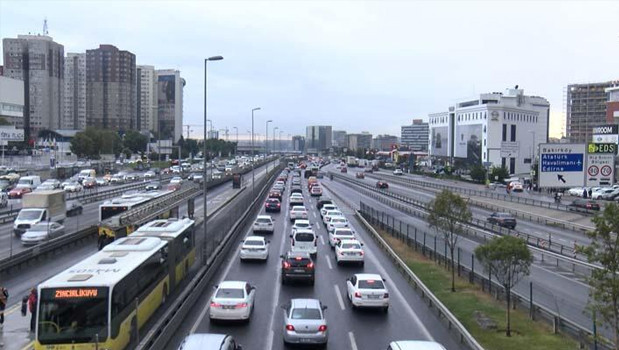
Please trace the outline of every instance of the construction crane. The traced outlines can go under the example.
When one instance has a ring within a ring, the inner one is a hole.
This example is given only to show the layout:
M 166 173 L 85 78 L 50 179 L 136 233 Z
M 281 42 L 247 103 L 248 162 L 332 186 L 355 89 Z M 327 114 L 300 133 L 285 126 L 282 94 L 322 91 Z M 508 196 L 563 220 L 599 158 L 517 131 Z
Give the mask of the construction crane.
M 202 127 L 205 125 L 201 124 L 203 125 L 189 124 L 187 124 L 182 126 L 186 128 L 186 135 L 187 133 L 186 139 L 189 139 L 190 135 L 190 131 L 194 130 L 190 128 L 195 127 Z
M 48 35 L 48 29 L 47 18 L 44 18 L 43 31 L 43 35 Z

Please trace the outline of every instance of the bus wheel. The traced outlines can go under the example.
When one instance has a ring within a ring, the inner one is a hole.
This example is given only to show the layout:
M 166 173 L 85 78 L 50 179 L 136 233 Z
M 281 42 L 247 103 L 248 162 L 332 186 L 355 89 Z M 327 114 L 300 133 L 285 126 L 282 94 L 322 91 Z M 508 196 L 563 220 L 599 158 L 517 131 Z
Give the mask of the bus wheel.
M 99 236 L 98 241 L 97 247 L 98 245 L 98 250 L 102 250 L 105 245 L 105 237 L 101 236 Z

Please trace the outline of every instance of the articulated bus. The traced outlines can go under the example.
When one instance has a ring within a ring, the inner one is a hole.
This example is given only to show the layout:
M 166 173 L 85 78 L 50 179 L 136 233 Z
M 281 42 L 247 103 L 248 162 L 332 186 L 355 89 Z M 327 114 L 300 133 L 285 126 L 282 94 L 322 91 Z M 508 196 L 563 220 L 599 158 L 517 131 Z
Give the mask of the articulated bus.
M 38 286 L 37 322 L 35 344 L 35 350 L 53 349 L 60 350 L 99 349 L 120 350 L 137 344 L 138 332 L 166 300 L 168 295 L 176 288 L 195 257 L 194 221 L 189 219 L 158 220 L 150 228 L 157 227 L 159 231 L 146 230 L 138 236 L 121 238 L 106 246 L 100 251 L 44 282 Z

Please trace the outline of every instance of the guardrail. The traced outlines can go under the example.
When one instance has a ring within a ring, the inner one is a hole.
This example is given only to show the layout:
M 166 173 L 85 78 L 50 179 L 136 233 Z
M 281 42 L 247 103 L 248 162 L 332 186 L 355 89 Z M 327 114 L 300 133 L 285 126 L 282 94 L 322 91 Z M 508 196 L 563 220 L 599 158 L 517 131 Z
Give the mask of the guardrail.
M 449 265 L 450 259 L 447 250 L 437 246 L 437 236 L 426 232 L 421 228 L 405 223 L 386 213 L 361 203 L 359 214 L 371 224 L 379 227 L 388 234 L 406 243 L 408 247 L 429 256 L 440 264 Z M 613 345 L 605 339 L 600 339 L 596 326 L 590 329 L 567 317 L 559 312 L 542 305 L 534 300 L 533 295 L 547 294 L 539 286 L 534 290 L 533 282 L 529 282 L 529 295 L 512 290 L 512 299 L 514 307 L 518 306 L 529 310 L 530 319 L 542 318 L 552 324 L 554 332 L 562 331 L 571 334 L 581 343 L 581 347 L 586 346 L 595 346 L 600 349 L 614 349 Z M 471 253 L 470 264 L 466 265 L 467 258 L 461 259 L 462 249 L 458 249 L 457 256 L 457 275 L 468 279 L 470 283 L 481 285 L 483 291 L 490 293 L 497 299 L 505 299 L 505 291 L 503 287 L 491 278 L 487 271 L 475 270 L 475 265 L 481 266 Z M 435 239 L 426 239 L 431 236 Z

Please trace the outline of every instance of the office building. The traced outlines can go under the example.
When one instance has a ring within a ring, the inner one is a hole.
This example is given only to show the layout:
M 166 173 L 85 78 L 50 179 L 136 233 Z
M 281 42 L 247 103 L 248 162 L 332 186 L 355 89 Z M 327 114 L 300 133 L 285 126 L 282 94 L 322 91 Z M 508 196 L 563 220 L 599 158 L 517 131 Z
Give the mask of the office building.
M 429 135 L 429 127 L 428 123 L 424 123 L 422 119 L 413 119 L 412 124 L 410 125 L 405 125 L 401 127 L 401 144 L 407 147 L 413 151 L 428 151 Z
M 591 141 L 593 127 L 605 124 L 607 121 L 607 113 L 606 108 L 608 100 L 606 89 L 619 86 L 619 80 L 605 82 L 568 85 L 567 90 L 566 121 L 567 135 L 572 143 L 583 143 Z
M 305 150 L 305 139 L 304 137 L 299 135 L 296 135 L 292 137 L 292 146 L 293 151 L 302 152 Z
M 86 53 L 67 53 L 64 63 L 64 97 L 62 125 L 63 129 L 74 130 L 82 130 L 86 128 Z
M 318 153 L 327 151 L 328 149 L 332 147 L 332 126 L 307 126 L 306 131 L 305 144 L 307 153 Z
M 372 135 L 367 132 L 363 132 L 359 134 L 347 134 L 347 148 L 352 151 L 361 150 L 367 150 L 371 149 L 372 145 Z
M 86 111 L 87 125 L 94 127 L 122 132 L 137 129 L 137 92 L 136 59 L 135 55 L 128 51 L 120 50 L 112 45 L 100 45 L 98 49 L 87 50 L 86 55 Z
M 137 65 L 136 68 L 138 81 L 136 86 L 137 90 L 137 125 L 136 129 L 143 132 L 146 131 L 158 131 L 157 115 L 158 111 L 157 100 L 157 80 L 154 66 L 144 65 Z
M 23 123 L 25 137 L 32 145 L 39 131 L 45 129 L 55 130 L 61 128 L 62 109 L 64 90 L 64 46 L 55 42 L 48 35 L 18 35 L 18 38 L 3 38 L 3 54 L 4 60 L 3 75 L 9 78 L 16 79 L 23 81 L 24 100 Z
M 182 135 L 183 111 L 183 89 L 185 85 L 185 80 L 181 78 L 179 70 L 156 70 L 157 82 L 157 130 L 162 139 L 173 139 L 174 143 L 178 141 Z
M 608 97 L 606 104 L 606 122 L 610 124 L 615 124 L 619 123 L 619 86 L 614 87 L 605 89 Z
M 347 140 L 346 135 L 347 137 L 347 132 L 342 130 L 334 130 L 332 136 L 332 146 L 342 148 L 347 147 Z
M 377 135 L 373 140 L 372 148 L 381 151 L 390 151 L 393 147 L 397 147 L 399 142 L 398 143 L 398 138 L 397 136 L 387 135 Z
M 24 82 L 21 80 L 9 78 L 10 77 L 0 76 L 0 117 L 9 122 L 14 126 L 20 129 L 24 127 Z
M 460 102 L 453 106 L 449 107 L 447 111 L 429 115 L 430 138 L 429 143 L 429 153 L 432 158 L 442 163 L 465 167 L 486 163 L 492 166 L 504 167 L 512 174 L 529 174 L 540 143 L 546 143 L 548 139 L 549 125 L 549 103 L 545 98 L 525 95 L 523 89 L 513 88 L 501 93 L 497 92 L 482 94 L 477 98 Z

